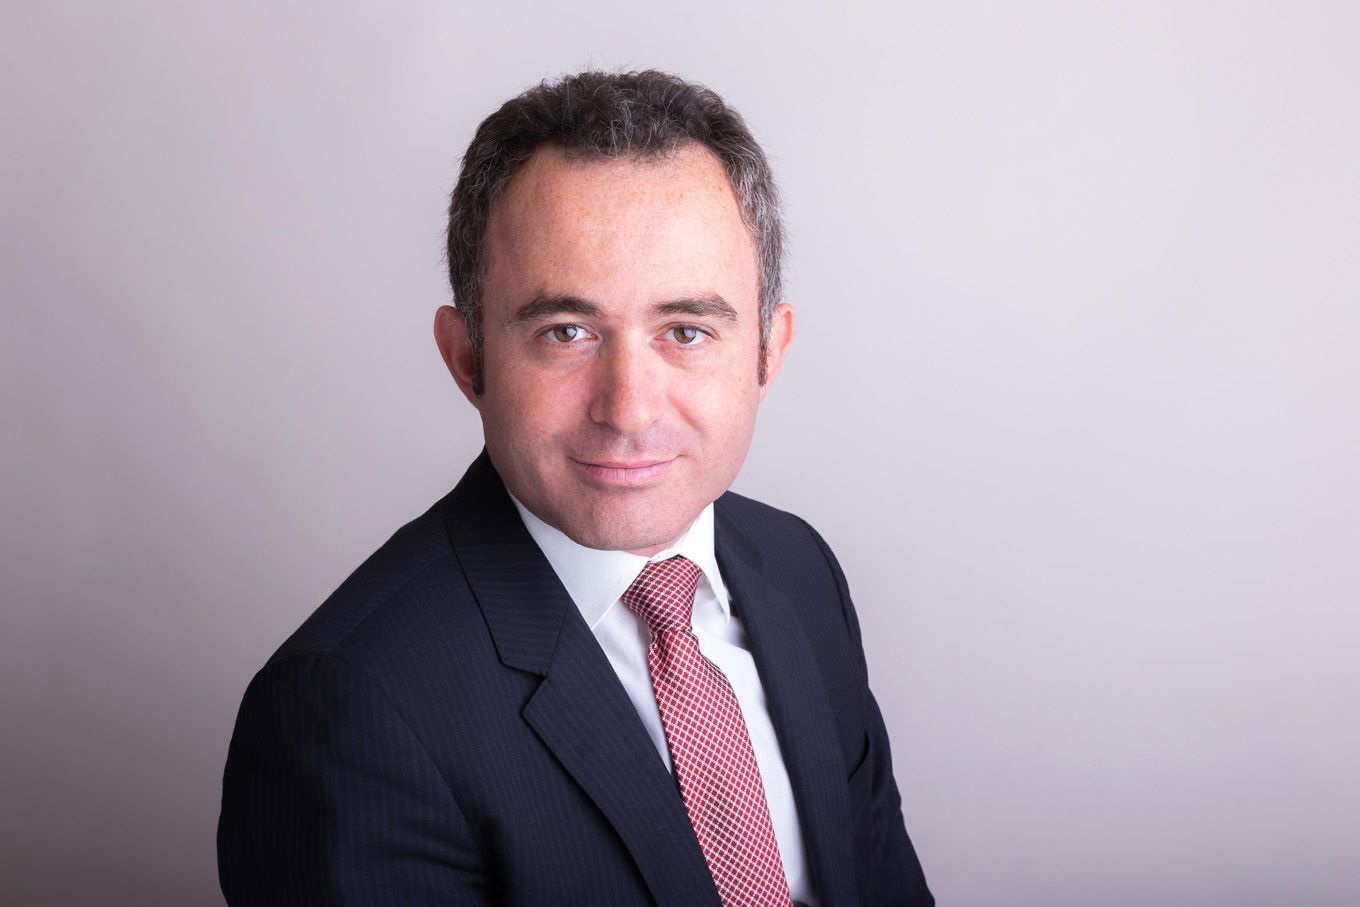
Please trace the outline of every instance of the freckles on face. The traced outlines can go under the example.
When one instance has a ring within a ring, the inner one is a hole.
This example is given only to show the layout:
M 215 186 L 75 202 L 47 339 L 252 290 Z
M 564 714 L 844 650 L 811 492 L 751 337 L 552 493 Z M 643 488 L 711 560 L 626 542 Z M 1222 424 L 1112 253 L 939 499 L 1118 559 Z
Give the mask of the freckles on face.
M 575 162 L 548 147 L 530 159 L 496 204 L 488 231 L 484 299 L 486 391 L 479 404 L 491 457 L 510 491 L 535 514 L 587 546 L 642 551 L 662 547 L 682 533 L 704 507 L 730 486 L 749 446 L 759 395 L 757 380 L 759 279 L 754 247 L 723 169 L 709 152 L 692 147 L 660 161 Z

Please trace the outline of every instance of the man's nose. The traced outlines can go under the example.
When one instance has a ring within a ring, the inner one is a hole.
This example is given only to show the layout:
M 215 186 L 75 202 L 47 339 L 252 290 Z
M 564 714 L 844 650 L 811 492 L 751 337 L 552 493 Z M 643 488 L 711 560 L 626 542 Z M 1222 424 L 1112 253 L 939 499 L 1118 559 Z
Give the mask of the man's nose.
M 608 426 L 621 435 L 635 435 L 643 433 L 660 418 L 664 397 L 664 379 L 658 359 L 645 342 L 618 338 L 606 345 L 597 361 L 598 371 L 589 416 L 597 423 Z

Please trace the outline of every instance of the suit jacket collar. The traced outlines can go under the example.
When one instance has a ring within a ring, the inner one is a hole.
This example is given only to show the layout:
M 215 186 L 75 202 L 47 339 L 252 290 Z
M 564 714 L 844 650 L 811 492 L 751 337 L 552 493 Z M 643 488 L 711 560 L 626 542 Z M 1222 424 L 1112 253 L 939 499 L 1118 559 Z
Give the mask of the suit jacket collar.
M 521 712 L 526 721 L 617 830 L 660 905 L 718 904 L 717 894 L 672 777 L 668 774 L 611 666 L 553 570 L 527 530 L 484 450 L 447 500 L 446 519 L 451 542 L 487 624 L 501 662 L 510 669 L 534 673 L 544 678 Z M 848 797 L 830 702 L 792 603 L 765 574 L 765 557 L 726 510 L 725 496 L 715 504 L 715 543 L 717 558 L 738 613 L 746 627 L 793 787 L 817 893 L 825 907 L 855 903 Z

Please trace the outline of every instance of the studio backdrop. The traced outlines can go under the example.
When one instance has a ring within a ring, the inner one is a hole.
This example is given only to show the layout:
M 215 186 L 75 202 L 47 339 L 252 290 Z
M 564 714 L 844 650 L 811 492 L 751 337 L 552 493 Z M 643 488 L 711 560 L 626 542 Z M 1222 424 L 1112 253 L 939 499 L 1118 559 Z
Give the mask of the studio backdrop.
M 938 902 L 951 907 L 1177 905 L 1336 907 L 1360 902 L 1360 657 L 1360 269 L 1360 140 L 1356 6 L 1340 3 L 692 3 L 662 7 L 597 0 L 584 3 L 10 3 L 3 17 L 0 278 L 0 589 L 0 900 L 7 904 L 219 904 L 213 841 L 227 744 L 244 685 L 281 640 L 376 546 L 455 482 L 481 447 L 480 424 L 447 375 L 430 336 L 434 309 L 450 300 L 441 264 L 443 216 L 461 152 L 483 115 L 530 84 L 584 67 L 665 69 L 712 86 L 742 112 L 771 156 L 786 202 L 797 338 L 767 401 L 737 490 L 808 518 L 841 556 L 861 619 L 874 689 L 886 715 L 908 827 Z

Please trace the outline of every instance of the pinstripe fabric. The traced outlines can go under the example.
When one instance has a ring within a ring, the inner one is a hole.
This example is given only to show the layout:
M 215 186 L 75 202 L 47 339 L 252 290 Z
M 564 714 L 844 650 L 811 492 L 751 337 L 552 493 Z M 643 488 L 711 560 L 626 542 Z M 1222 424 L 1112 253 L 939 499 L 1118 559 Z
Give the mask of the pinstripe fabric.
M 679 795 L 602 651 L 526 531 L 484 453 L 452 493 L 399 532 L 353 574 L 272 657 L 246 691 L 228 756 L 218 837 L 220 882 L 230 904 L 617 904 L 718 905 L 717 896 Z M 728 494 L 716 506 L 718 558 L 748 632 L 799 803 L 815 886 L 823 904 L 932 904 L 902 824 L 882 723 L 867 690 L 857 628 L 839 569 L 815 534 L 795 518 Z

